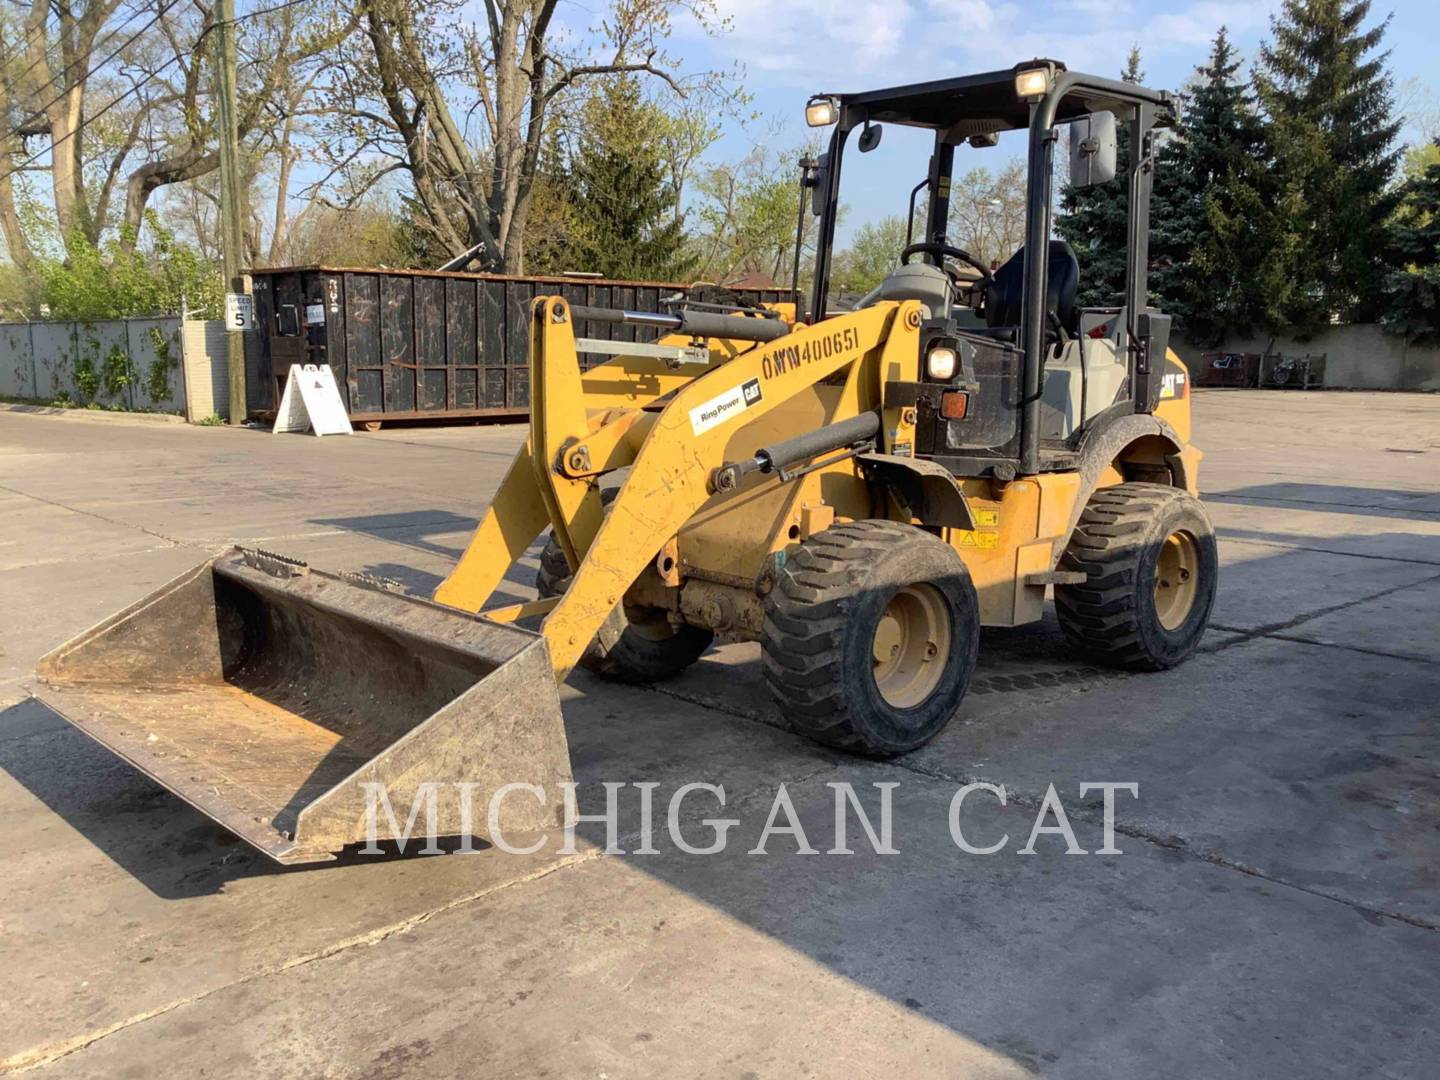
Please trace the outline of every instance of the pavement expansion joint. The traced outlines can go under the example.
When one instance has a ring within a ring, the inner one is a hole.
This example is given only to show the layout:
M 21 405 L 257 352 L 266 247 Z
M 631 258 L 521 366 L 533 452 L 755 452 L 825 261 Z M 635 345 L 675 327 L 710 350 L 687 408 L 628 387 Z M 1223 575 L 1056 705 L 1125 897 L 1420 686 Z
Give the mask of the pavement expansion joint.
M 1253 628 L 1227 626 L 1211 622 L 1211 628 L 1243 635 L 1239 640 L 1224 643 L 1224 647 L 1229 647 L 1255 638 L 1275 635 L 1316 619 L 1400 592 L 1440 581 L 1440 574 L 1423 579 L 1394 586 L 1363 596 L 1301 614 L 1290 619 Z
M 1254 538 L 1248 535 L 1235 535 L 1229 530 L 1222 528 L 1217 530 L 1217 535 L 1220 540 L 1276 548 L 1289 551 L 1304 551 L 1367 560 L 1429 566 L 1440 566 L 1440 560 L 1427 559 L 1351 551 Z
M 0 483 L 0 490 L 66 511 L 93 518 L 118 527 L 132 529 L 161 540 L 171 546 L 196 546 L 194 544 L 133 523 L 111 518 L 93 511 L 80 509 L 57 500 L 53 500 L 14 488 Z
M 230 988 L 248 984 L 335 956 L 352 949 L 376 945 L 394 936 L 406 933 L 438 916 L 487 898 L 509 888 L 524 885 L 552 874 L 599 858 L 604 853 L 599 849 L 593 849 L 479 891 L 462 896 L 402 920 L 266 967 L 234 980 L 171 1001 L 97 1029 L 43 1046 L 24 1051 L 0 1061 L 0 1074 L 27 1072 L 45 1067 L 116 1033 L 203 1000 Z

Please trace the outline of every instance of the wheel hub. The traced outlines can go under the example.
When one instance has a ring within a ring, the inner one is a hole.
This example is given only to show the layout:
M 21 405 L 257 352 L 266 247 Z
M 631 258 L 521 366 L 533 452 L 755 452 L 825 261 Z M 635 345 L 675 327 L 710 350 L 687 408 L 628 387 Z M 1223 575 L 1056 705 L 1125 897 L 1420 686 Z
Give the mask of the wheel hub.
M 926 700 L 939 685 L 951 652 L 951 623 L 949 610 L 940 592 L 931 585 L 921 583 L 900 588 L 890 600 L 876 627 L 872 644 L 873 674 L 881 696 L 894 708 L 912 708 Z
M 1188 531 L 1177 531 L 1166 537 L 1156 563 L 1154 590 L 1154 601 L 1157 618 L 1164 628 L 1172 631 L 1180 627 L 1189 615 L 1198 592 L 1199 576 L 1199 558 L 1195 539 Z

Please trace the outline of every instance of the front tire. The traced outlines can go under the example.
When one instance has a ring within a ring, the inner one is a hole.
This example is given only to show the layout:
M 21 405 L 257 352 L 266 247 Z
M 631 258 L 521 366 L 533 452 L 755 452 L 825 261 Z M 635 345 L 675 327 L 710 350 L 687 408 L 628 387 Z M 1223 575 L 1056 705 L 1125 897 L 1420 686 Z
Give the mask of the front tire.
M 976 664 L 979 634 L 978 601 L 965 564 L 948 544 L 910 525 L 880 519 L 837 525 L 810 538 L 788 559 L 767 599 L 762 642 L 763 674 L 774 697 L 795 729 L 818 742 L 871 756 L 889 757 L 915 749 L 933 739 L 956 714 Z
M 1088 502 L 1059 565 L 1061 570 L 1082 571 L 1088 576 L 1083 584 L 1055 586 L 1057 619 L 1069 640 L 1083 651 L 1113 665 L 1142 670 L 1161 670 L 1176 666 L 1195 652 L 1208 624 L 1218 581 L 1218 553 L 1213 528 L 1201 502 L 1180 488 L 1148 483 L 1127 483 L 1097 491 Z

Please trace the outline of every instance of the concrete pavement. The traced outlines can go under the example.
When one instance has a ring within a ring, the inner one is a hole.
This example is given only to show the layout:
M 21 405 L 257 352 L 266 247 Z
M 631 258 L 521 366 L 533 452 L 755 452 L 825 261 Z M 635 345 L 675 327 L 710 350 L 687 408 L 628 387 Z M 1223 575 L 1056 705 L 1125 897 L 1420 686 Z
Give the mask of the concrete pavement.
M 657 806 L 688 781 L 724 785 L 726 807 L 694 794 L 680 808 L 681 834 L 702 844 L 711 818 L 738 819 L 724 854 L 685 856 L 661 830 L 656 855 L 603 855 L 604 828 L 585 826 L 577 853 L 367 858 L 281 871 L 78 734 L 25 692 L 37 656 L 232 540 L 248 541 L 332 568 L 383 574 L 426 593 L 454 561 L 522 435 L 516 427 L 408 428 L 340 440 L 0 411 L 0 813 L 5 839 L 0 962 L 8 977 L 9 1023 L 0 1027 L 0 1067 L 52 1075 L 957 1076 L 1427 1076 L 1440 1055 L 1440 397 L 1213 391 L 1195 399 L 1204 493 L 1222 538 L 1222 592 L 1202 656 L 1163 676 L 1100 672 L 1068 652 L 1054 625 L 985 634 L 975 685 L 955 723 L 931 746 L 889 765 L 854 760 L 792 737 L 760 686 L 756 646 L 727 644 L 663 687 L 621 688 L 578 675 L 562 694 L 576 777 L 595 811 L 602 781 L 658 781 Z M 796 837 L 777 835 L 752 856 L 782 780 L 813 848 L 833 846 L 835 783 L 850 783 L 875 817 L 881 784 L 893 783 L 895 855 L 876 856 L 851 820 L 851 856 L 796 854 Z M 1034 856 L 1019 853 L 1053 784 L 1087 852 L 1102 846 L 1103 807 L 1082 781 L 1138 782 L 1116 805 L 1118 855 L 1066 855 L 1063 837 L 1039 836 Z M 949 834 L 950 798 L 975 779 L 1006 786 L 1006 806 L 981 793 L 964 803 L 963 830 L 974 845 L 1010 841 L 990 857 L 963 853 Z M 621 847 L 638 847 L 638 796 L 621 792 Z M 525 597 L 534 562 L 522 560 L 506 590 Z

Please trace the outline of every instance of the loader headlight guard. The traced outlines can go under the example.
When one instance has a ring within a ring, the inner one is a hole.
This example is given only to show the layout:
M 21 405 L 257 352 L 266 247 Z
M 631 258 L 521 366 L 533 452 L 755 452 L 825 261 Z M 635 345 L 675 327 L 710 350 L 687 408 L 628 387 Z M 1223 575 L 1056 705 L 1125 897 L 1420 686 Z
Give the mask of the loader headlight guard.
M 817 96 L 810 99 L 806 106 L 805 113 L 807 125 L 811 127 L 823 127 L 835 124 L 839 118 L 839 109 L 838 104 L 833 98 L 825 96 Z
M 932 380 L 947 381 L 954 377 L 957 364 L 957 351 L 948 344 L 938 344 L 931 347 L 926 356 L 926 373 Z

